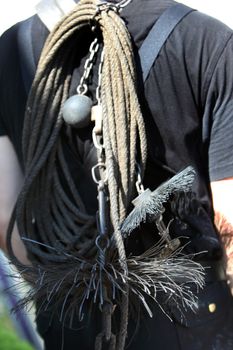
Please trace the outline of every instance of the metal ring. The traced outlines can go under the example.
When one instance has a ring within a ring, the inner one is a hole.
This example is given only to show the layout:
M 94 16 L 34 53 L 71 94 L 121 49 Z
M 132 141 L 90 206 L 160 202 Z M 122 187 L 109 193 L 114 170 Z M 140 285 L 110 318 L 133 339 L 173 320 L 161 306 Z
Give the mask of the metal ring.
M 95 241 L 95 243 L 97 247 L 100 251 L 106 251 L 106 249 L 108 249 L 110 244 L 109 241 L 108 237 L 105 235 L 98 235 Z
M 106 164 L 102 162 L 98 162 L 95 166 L 93 166 L 91 170 L 92 174 L 92 177 L 95 183 L 100 184 L 102 182 L 106 183 L 108 178 L 108 176 L 106 170 Z M 106 172 L 105 175 L 104 179 L 101 179 L 101 178 L 98 180 L 95 172 L 97 168 L 104 168 L 105 172 Z
M 77 90 L 76 90 L 79 95 L 85 95 L 87 93 L 88 89 L 87 84 L 81 84 L 83 85 L 79 85 L 77 88 Z
M 93 127 L 92 133 L 92 137 L 95 148 L 96 148 L 100 150 L 103 150 L 101 149 L 105 148 L 104 141 L 102 144 L 98 142 L 97 137 L 97 133 L 96 135 L 95 131 Z

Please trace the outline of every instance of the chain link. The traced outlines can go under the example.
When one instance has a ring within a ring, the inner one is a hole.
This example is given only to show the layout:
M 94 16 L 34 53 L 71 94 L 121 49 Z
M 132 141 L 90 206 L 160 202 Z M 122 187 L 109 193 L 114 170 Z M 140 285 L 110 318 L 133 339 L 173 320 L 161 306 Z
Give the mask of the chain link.
M 95 128 L 93 128 L 92 135 L 93 142 L 95 147 L 98 151 L 98 161 L 96 165 L 92 167 L 92 177 L 95 183 L 99 184 L 101 180 L 102 181 L 106 184 L 108 179 L 108 176 L 105 161 L 105 148 L 102 131 L 102 126 L 101 129 L 96 132 Z M 104 48 L 101 53 L 100 61 L 98 69 L 98 85 L 96 89 L 96 97 L 98 105 L 101 105 L 101 89 L 102 77 L 102 73 L 104 58 Z M 97 179 L 96 172 L 97 169 L 99 169 L 100 179 Z
M 90 55 L 89 56 L 85 62 L 84 67 L 84 72 L 80 80 L 80 82 L 77 88 L 77 93 L 80 94 L 86 94 L 86 93 L 88 89 L 87 85 L 90 74 L 92 70 L 99 47 L 98 38 L 95 38 L 91 44 L 89 50 Z
M 107 11 L 111 10 L 117 12 L 119 12 L 133 0 L 121 0 L 121 1 L 117 3 L 109 1 L 101 1 L 98 5 L 97 3 L 97 8 L 96 13 L 94 17 L 98 16 L 101 11 Z
M 100 151 L 99 152 L 103 153 L 105 147 L 102 135 L 98 134 L 100 135 L 97 135 L 94 128 L 92 131 L 92 135 L 93 143 L 96 149 Z
M 106 170 L 106 164 L 104 162 L 100 162 L 100 160 L 96 165 L 92 167 L 92 177 L 94 181 L 96 184 L 100 184 L 101 183 L 106 184 L 108 178 Z M 104 174 L 104 178 L 102 179 L 100 175 L 101 173 L 102 171 Z M 96 170 L 99 170 L 99 177 L 98 179 L 98 174 L 96 174 Z

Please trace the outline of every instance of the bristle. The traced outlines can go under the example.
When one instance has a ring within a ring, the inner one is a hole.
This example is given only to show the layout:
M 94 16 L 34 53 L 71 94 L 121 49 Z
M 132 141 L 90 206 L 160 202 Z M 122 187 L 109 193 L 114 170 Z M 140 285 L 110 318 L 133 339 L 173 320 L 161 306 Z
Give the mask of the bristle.
M 164 294 L 169 302 L 179 304 L 183 307 L 195 310 L 197 303 L 197 298 L 190 287 L 195 286 L 197 290 L 203 287 L 204 283 L 204 270 L 202 266 L 193 260 L 193 256 L 184 256 L 180 247 L 174 251 L 166 250 L 167 243 L 163 238 L 157 244 L 152 247 L 143 254 L 139 256 L 134 256 L 127 259 L 128 275 L 124 275 L 119 259 L 113 260 L 101 268 L 97 260 L 92 262 L 83 260 L 74 265 L 74 260 L 68 257 L 65 263 L 47 265 L 36 267 L 29 267 L 23 270 L 24 277 L 32 283 L 33 287 L 28 293 L 20 305 L 28 304 L 31 300 L 43 300 L 42 309 L 46 309 L 54 301 L 61 306 L 60 317 L 61 321 L 64 320 L 68 303 L 76 306 L 80 320 L 84 315 L 84 305 L 86 301 L 92 299 L 94 303 L 103 304 L 103 286 L 108 289 L 109 295 L 113 295 L 114 300 L 119 293 L 124 293 L 126 284 L 129 285 L 130 293 L 134 294 L 138 297 L 145 309 L 151 317 L 152 313 L 147 301 L 148 299 L 158 303 L 157 293 Z M 163 309 L 163 305 L 159 306 Z
M 147 220 L 152 221 L 152 217 L 155 221 L 163 212 L 163 204 L 167 202 L 171 194 L 175 194 L 178 192 L 187 192 L 191 190 L 192 184 L 194 179 L 195 173 L 194 169 L 192 167 L 188 167 L 161 185 L 155 190 L 152 192 L 145 192 L 139 195 L 138 200 L 133 200 L 136 204 L 134 208 L 124 221 L 121 227 L 121 230 L 125 236 L 128 235 L 142 223 L 145 223 Z M 144 196 L 142 200 L 140 200 L 140 196 Z

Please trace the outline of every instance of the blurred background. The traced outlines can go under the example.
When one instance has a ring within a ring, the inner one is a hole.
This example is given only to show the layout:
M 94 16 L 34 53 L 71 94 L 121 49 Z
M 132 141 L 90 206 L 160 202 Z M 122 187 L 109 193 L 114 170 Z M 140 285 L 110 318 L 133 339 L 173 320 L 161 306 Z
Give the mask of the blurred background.
M 35 313 L 32 304 L 25 310 L 17 307 L 22 297 L 25 296 L 29 288 L 22 280 L 15 269 L 9 263 L 7 259 L 0 250 L 0 350 L 43 350 L 42 342 L 35 330 Z
M 20 20 L 28 17 L 35 12 L 34 8 L 36 4 L 40 0 L 0 0 L 0 34 L 9 27 L 13 24 Z M 184 1 L 178 0 L 184 3 L 191 7 L 196 8 L 203 12 L 215 17 L 226 23 L 228 25 L 233 28 L 232 4 L 232 0 L 182 0 Z M 147 1 L 143 0 L 141 1 Z

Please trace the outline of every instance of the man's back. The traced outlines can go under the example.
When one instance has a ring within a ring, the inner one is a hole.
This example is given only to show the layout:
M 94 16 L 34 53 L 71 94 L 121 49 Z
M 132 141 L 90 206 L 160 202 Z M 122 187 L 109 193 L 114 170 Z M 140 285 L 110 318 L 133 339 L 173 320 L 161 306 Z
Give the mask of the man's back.
M 191 237 L 191 242 L 185 249 L 193 253 L 208 250 L 204 258 L 208 260 L 218 260 L 221 256 L 221 249 L 213 224 L 213 211 L 209 186 L 209 182 L 232 176 L 233 159 L 229 150 L 233 142 L 230 136 L 230 128 L 232 120 L 232 78 L 233 73 L 232 52 L 232 31 L 220 23 L 197 12 L 188 15 L 173 32 L 161 51 L 143 88 L 139 85 L 142 108 L 147 131 L 148 145 L 148 158 L 144 182 L 145 186 L 153 189 L 186 166 L 192 164 L 197 172 L 197 180 L 195 184 L 196 199 L 189 202 L 188 208 L 183 208 L 183 201 L 179 202 L 175 212 L 177 216 L 170 228 L 172 234 Z M 208 304 L 211 300 L 209 295 L 214 294 L 214 301 L 221 304 L 218 295 L 228 300 L 222 307 L 226 310 L 233 303 L 222 280 L 215 289 L 207 288 L 201 297 L 204 301 L 201 315 L 186 314 L 188 330 L 183 334 L 184 325 L 180 326 L 180 315 L 177 316 L 177 310 L 172 310 L 172 318 L 177 321 L 173 324 L 157 310 L 152 321 L 147 320 L 145 328 L 151 328 L 148 346 L 144 341 L 146 331 L 142 326 L 131 347 L 140 349 L 144 346 L 152 349 L 154 342 L 164 348 L 170 348 L 172 343 L 177 341 L 177 331 L 182 342 L 191 341 L 181 349 L 213 349 L 215 345 L 220 349 L 231 349 L 232 336 L 227 322 L 225 331 L 228 335 L 225 343 L 211 333 L 220 328 L 224 312 L 217 313 L 209 328 L 208 344 L 204 340 L 207 334 L 202 334 L 202 323 L 209 320 Z M 1 56 L 0 73 L 0 86 L 7 81 L 8 86 L 0 89 L 1 133 L 10 137 L 21 162 L 22 158 L 21 143 L 25 104 L 28 91 L 25 91 L 22 74 L 22 66 L 17 63 L 16 57 L 9 59 L 12 49 L 20 54 L 18 59 L 22 59 L 18 45 L 19 24 L 7 33 L 0 43 L 1 47 L 6 45 L 5 54 Z M 96 159 L 95 151 L 91 142 L 91 128 L 77 131 L 77 142 L 80 156 L 74 160 L 72 153 L 68 150 L 72 171 L 77 173 L 76 182 L 88 212 L 92 214 L 97 210 L 96 191 L 89 171 Z M 141 6 L 141 2 L 133 0 L 122 12 L 135 46 L 135 50 L 139 48 L 155 21 L 165 8 L 172 5 L 173 1 L 149 1 Z M 47 32 L 37 18 L 32 18 L 32 38 L 34 57 L 36 64 Z M 69 94 L 74 95 L 77 83 L 80 79 L 89 44 L 88 40 L 80 49 L 77 58 L 77 66 L 74 70 Z M 138 251 L 142 245 L 147 248 L 153 240 L 154 232 L 144 228 L 143 233 L 138 240 L 133 241 L 133 250 Z M 166 337 L 160 337 L 160 332 L 154 334 L 154 328 L 158 328 L 159 322 L 162 334 L 169 329 L 169 334 L 173 334 L 173 338 L 167 341 Z M 96 88 L 96 78 L 97 68 L 94 68 L 93 84 L 88 88 L 93 96 Z M 51 315 L 41 315 L 40 326 Z M 76 334 L 76 341 L 82 336 L 85 344 L 86 332 L 84 335 Z M 92 348 L 89 343 L 81 348 Z M 131 320 L 129 328 L 134 328 Z M 48 321 L 46 331 L 50 328 Z M 51 336 L 46 341 L 51 342 Z M 224 136 L 225 143 L 221 142 Z M 159 321 L 155 319 L 158 314 Z M 16 91 L 11 87 L 16 86 Z

